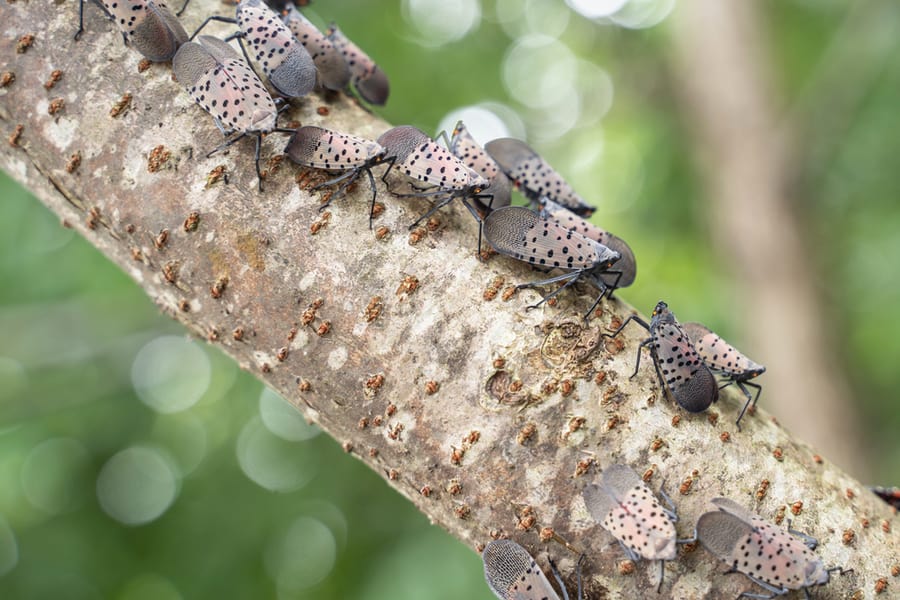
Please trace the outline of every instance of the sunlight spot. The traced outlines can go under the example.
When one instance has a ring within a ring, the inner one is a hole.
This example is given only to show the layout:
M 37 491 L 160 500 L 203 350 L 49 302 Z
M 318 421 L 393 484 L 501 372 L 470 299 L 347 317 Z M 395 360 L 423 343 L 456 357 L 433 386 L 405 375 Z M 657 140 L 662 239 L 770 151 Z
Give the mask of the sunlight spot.
M 307 484 L 317 472 L 318 457 L 310 451 L 311 447 L 302 442 L 288 442 L 270 433 L 259 417 L 255 417 L 246 424 L 239 435 L 237 445 L 237 455 L 240 466 L 246 476 L 260 486 L 270 490 L 283 492 L 296 490 Z
M 147 343 L 138 353 L 132 365 L 131 375 L 133 384 L 140 399 L 151 408 L 161 413 L 173 413 L 182 411 L 194 405 L 209 387 L 211 376 L 210 362 L 205 352 L 196 342 L 180 336 L 161 336 Z
M 464 38 L 481 20 L 481 6 L 479 0 L 403 0 L 403 16 L 410 22 L 412 31 L 416 34 L 416 40 L 421 45 L 429 47 L 436 47 Z
M 277 583 L 280 594 L 291 594 L 314 586 L 323 580 L 333 569 L 336 557 L 336 542 L 330 529 L 322 522 L 312 517 L 304 516 L 294 520 L 287 530 L 276 535 L 270 542 L 265 551 L 264 561 L 267 573 Z
M 315 437 L 321 433 L 321 429 L 315 425 L 307 422 L 306 418 L 299 410 L 268 387 L 263 387 L 259 400 L 259 411 L 263 423 L 270 432 L 287 441 L 303 441 Z
M 102 508 L 110 517 L 127 525 L 138 525 L 150 522 L 161 516 L 174 501 L 178 493 L 179 482 L 175 471 L 166 457 L 158 450 L 147 447 L 131 447 L 118 453 L 108 460 L 100 472 L 97 482 L 97 494 Z

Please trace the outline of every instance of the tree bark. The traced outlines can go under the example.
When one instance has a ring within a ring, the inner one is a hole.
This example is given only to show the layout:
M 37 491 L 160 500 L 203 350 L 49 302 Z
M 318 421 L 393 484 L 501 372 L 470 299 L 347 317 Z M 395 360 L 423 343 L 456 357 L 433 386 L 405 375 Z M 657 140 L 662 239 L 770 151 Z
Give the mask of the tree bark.
M 586 326 L 581 317 L 597 291 L 587 286 L 563 293 L 557 305 L 526 311 L 539 297 L 529 290 L 504 299 L 512 284 L 536 277 L 526 266 L 498 256 L 482 264 L 475 258 L 476 225 L 460 207 L 441 211 L 435 228 L 409 235 L 406 226 L 427 208 L 423 202 L 392 197 L 378 181 L 379 200 L 386 206 L 374 225 L 390 230 L 383 238 L 368 229 L 367 183 L 320 213 L 320 193 L 308 189 L 324 175 L 276 161 L 283 141 L 276 133 L 264 141 L 265 192 L 257 192 L 250 141 L 239 142 L 226 154 L 203 157 L 223 140 L 209 117 L 193 104 L 162 63 L 139 73 L 140 56 L 122 45 L 120 35 L 93 10 L 87 10 L 87 31 L 79 43 L 71 41 L 78 5 L 18 1 L 2 7 L 2 53 L 16 80 L 0 90 L 0 119 L 6 133 L 22 128 L 15 144 L 3 144 L 0 165 L 131 276 L 163 310 L 279 392 L 440 525 L 477 550 L 493 537 L 511 536 L 536 553 L 550 552 L 570 579 L 578 555 L 548 539 L 552 532 L 586 555 L 588 598 L 655 596 L 657 569 L 643 564 L 630 577 L 619 573 L 623 554 L 587 512 L 579 490 L 605 466 L 620 461 L 647 475 L 654 489 L 665 480 L 680 512 L 679 535 L 686 538 L 711 497 L 726 495 L 772 519 L 784 506 L 799 506 L 793 525 L 821 539 L 819 553 L 827 564 L 855 569 L 823 589 L 819 598 L 871 597 L 879 577 L 900 585 L 890 572 L 898 562 L 898 522 L 889 509 L 849 476 L 793 438 L 761 410 L 746 420 L 743 433 L 732 427 L 743 398 L 728 388 L 712 411 L 692 416 L 663 399 L 649 363 L 630 379 L 642 330 L 629 327 L 617 342 L 600 337 L 633 311 L 620 300 L 607 301 Z M 667 566 L 662 598 L 731 598 L 752 586 L 743 576 L 724 577 L 725 567 L 699 548 Z M 374 138 L 389 126 L 344 97 L 311 97 L 298 102 L 284 118 Z M 185 18 L 188 30 L 221 5 L 210 0 L 194 0 Z M 224 164 L 229 180 L 208 184 L 209 173 Z M 129 107 L 114 118 L 109 112 L 130 93 Z M 20 36 L 35 33 L 32 45 L 19 54 Z M 54 69 L 63 73 L 51 90 L 43 86 Z

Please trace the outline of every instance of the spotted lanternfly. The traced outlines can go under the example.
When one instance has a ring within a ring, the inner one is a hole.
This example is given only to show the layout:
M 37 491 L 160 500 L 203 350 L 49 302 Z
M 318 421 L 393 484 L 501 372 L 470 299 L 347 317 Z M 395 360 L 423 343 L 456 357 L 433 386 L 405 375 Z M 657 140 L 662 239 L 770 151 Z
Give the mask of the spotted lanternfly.
M 736 422 L 739 432 L 741 419 L 750 405 L 755 406 L 761 391 L 761 385 L 749 381 L 765 372 L 766 368 L 750 359 L 719 336 L 700 323 L 690 322 L 682 326 L 699 354 L 709 369 L 715 374 L 722 376 L 727 382 L 724 387 L 733 383 L 742 391 L 746 398 L 746 402 L 743 407 Z M 755 398 L 751 395 L 747 387 L 753 387 L 756 391 Z
M 613 272 L 612 267 L 621 258 L 618 252 L 565 227 L 525 207 L 517 206 L 507 206 L 490 212 L 484 219 L 482 225 L 483 233 L 488 242 L 497 252 L 542 268 L 559 268 L 569 272 L 539 282 L 519 284 L 517 288 L 534 287 L 564 281 L 564 285 L 544 297 L 542 301 L 530 308 L 539 306 L 583 277 L 602 292 L 585 315 L 587 320 L 609 288 L 599 275 Z
M 590 484 L 583 489 L 583 496 L 587 507 L 593 518 L 615 537 L 631 561 L 643 559 L 660 561 L 660 578 L 658 591 L 662 588 L 665 561 L 675 560 L 677 554 L 675 522 L 677 518 L 670 500 L 664 495 L 672 509 L 663 508 L 653 493 L 633 470 L 626 465 L 610 465 L 603 471 L 600 484 Z
M 499 600 L 560 600 L 560 596 L 554 590 L 549 581 L 532 556 L 522 546 L 511 540 L 503 539 L 489 542 L 482 553 L 486 583 Z M 563 600 L 569 600 L 569 596 L 560 576 L 551 562 L 554 577 L 562 592 Z M 578 600 L 582 597 L 580 568 L 578 574 Z
M 130 45 L 150 61 L 162 62 L 171 60 L 180 46 L 188 40 L 187 34 L 177 18 L 172 14 L 164 0 L 95 0 L 104 10 L 120 29 L 126 44 Z M 83 15 L 85 0 L 79 0 L 79 28 L 75 35 L 77 41 L 83 31 Z
M 649 325 L 637 315 L 630 315 L 615 332 L 603 336 L 616 337 L 632 320 L 649 331 L 650 337 L 642 341 L 638 349 L 635 370 L 631 377 L 636 375 L 640 366 L 641 348 L 649 346 L 655 369 L 661 385 L 681 407 L 690 412 L 702 412 L 718 399 L 718 387 L 714 377 L 665 302 L 660 301 L 655 308 Z
M 352 83 L 360 97 L 368 103 L 376 105 L 385 105 L 389 94 L 389 82 L 386 75 L 371 58 L 341 32 L 337 25 L 332 23 L 327 31 L 327 37 L 340 51 L 350 70 Z
M 298 6 L 306 6 L 310 4 L 310 0 L 265 0 L 266 4 L 273 10 L 280 13 L 286 10 L 289 10 Z
M 480 202 L 476 203 L 484 215 L 490 210 L 508 206 L 511 202 L 511 185 L 509 180 L 500 170 L 497 164 L 476 141 L 460 119 L 456 125 L 447 144 L 451 153 L 461 160 L 464 164 L 489 182 L 489 186 L 485 189 L 485 193 L 491 194 L 492 198 L 489 207 Z
M 541 212 L 568 229 L 571 229 L 616 251 L 622 256 L 616 264 L 616 270 L 622 274 L 618 278 L 610 274 L 603 276 L 604 282 L 613 289 L 630 286 L 636 278 L 636 261 L 632 250 L 624 240 L 590 223 L 559 204 L 548 199 L 544 199 L 540 204 L 542 208 Z
M 282 13 L 284 22 L 297 39 L 304 47 L 310 55 L 317 69 L 319 85 L 330 90 L 339 91 L 345 89 L 350 82 L 351 72 L 339 49 L 304 16 L 292 4 Z
M 183 44 L 173 59 L 173 70 L 177 81 L 183 85 L 197 104 L 212 115 L 217 126 L 224 135 L 239 134 L 208 154 L 207 157 L 248 135 L 256 136 L 255 163 L 261 191 L 261 176 L 259 167 L 260 151 L 262 134 L 274 131 L 293 132 L 276 127 L 277 111 L 274 102 L 261 82 L 249 66 L 228 43 L 210 36 L 198 36 L 197 41 Z
M 886 487 L 874 486 L 869 488 L 876 495 L 894 508 L 900 511 L 900 488 L 896 487 Z
M 499 138 L 487 143 L 485 149 L 519 190 L 533 203 L 539 204 L 545 197 L 582 217 L 589 217 L 597 208 L 587 204 L 564 179 L 560 174 L 551 167 L 548 163 L 526 144 L 520 140 L 512 138 Z
M 716 498 L 711 501 L 720 509 L 702 514 L 696 525 L 697 540 L 711 553 L 728 564 L 732 570 L 745 574 L 753 581 L 770 592 L 768 596 L 744 592 L 741 596 L 770 599 L 793 590 L 803 589 L 809 599 L 809 587 L 827 584 L 833 571 L 846 572 L 840 567 L 826 568 L 821 558 L 812 552 L 818 544 L 815 539 L 790 529 L 786 531 L 769 523 L 732 500 L 725 498 Z
M 305 166 L 332 172 L 343 172 L 340 176 L 315 186 L 313 189 L 340 183 L 340 187 L 320 209 L 324 209 L 334 198 L 340 196 L 359 176 L 364 171 L 369 179 L 372 191 L 372 198 L 370 210 L 370 230 L 372 226 L 376 196 L 376 189 L 371 167 L 385 161 L 385 150 L 379 143 L 355 136 L 341 133 L 314 126 L 304 126 L 297 129 L 290 139 L 284 151 L 289 158 L 298 164 Z
M 238 38 L 243 46 L 244 40 L 249 44 L 255 61 L 260 65 L 268 80 L 280 95 L 291 98 L 303 97 L 312 91 L 316 83 L 316 66 L 306 48 L 297 40 L 278 15 L 260 0 L 241 0 L 236 8 L 235 19 L 215 15 L 207 18 L 193 34 L 191 39 L 211 21 L 219 21 L 238 25 L 240 31 L 226 39 Z
M 387 184 L 386 176 L 395 168 L 412 182 L 424 184 L 430 189 L 413 193 L 394 193 L 401 197 L 427 197 L 434 200 L 434 206 L 424 215 L 411 225 L 410 229 L 456 198 L 460 198 L 468 210 L 478 219 L 479 217 L 468 200 L 473 198 L 486 199 L 490 196 L 482 192 L 490 184 L 487 180 L 470 169 L 456 157 L 420 130 L 411 126 L 398 126 L 383 133 L 377 141 L 394 160 L 382 176 L 382 180 Z

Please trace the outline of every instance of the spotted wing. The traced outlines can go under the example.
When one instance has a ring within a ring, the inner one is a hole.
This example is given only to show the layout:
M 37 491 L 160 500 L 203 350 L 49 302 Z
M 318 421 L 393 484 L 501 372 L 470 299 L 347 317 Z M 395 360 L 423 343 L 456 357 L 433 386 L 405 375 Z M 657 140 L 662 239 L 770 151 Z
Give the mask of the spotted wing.
M 150 16 L 149 3 L 145 0 L 102 0 L 102 5 L 109 15 L 111 15 L 114 21 L 126 38 L 130 41 L 137 27 Z
M 346 171 L 366 165 L 384 152 L 381 146 L 375 142 L 359 137 L 313 126 L 305 126 L 297 129 L 290 139 L 284 151 L 291 159 L 298 164 L 319 169 L 337 171 Z
M 737 376 L 758 375 L 765 371 L 765 367 L 754 362 L 719 336 L 700 323 L 690 322 L 682 325 L 684 330 L 688 335 L 697 351 L 710 369 L 728 376 Z
M 701 515 L 696 524 L 697 539 L 708 551 L 737 570 L 745 571 L 739 567 L 743 561 L 737 555 L 749 540 L 754 530 L 750 524 L 732 514 L 720 511 L 711 511 Z
M 653 345 L 659 369 L 667 387 L 678 404 L 690 412 L 701 412 L 718 399 L 718 388 L 715 379 L 691 343 L 687 335 L 674 319 L 670 322 L 661 322 L 651 328 L 654 339 Z
M 592 517 L 599 523 L 604 524 L 611 512 L 619 506 L 618 501 L 612 497 L 604 487 L 594 484 L 588 484 L 583 490 L 582 494 L 587 508 Z
M 525 143 L 513 138 L 502 138 L 489 142 L 484 148 L 497 163 L 503 171 L 527 197 L 536 203 L 546 197 L 581 216 L 588 216 L 595 211 L 595 207 L 588 205 L 574 190 L 563 177 Z
M 320 82 L 324 87 L 333 90 L 343 90 L 350 81 L 351 75 L 349 67 L 338 48 L 311 22 L 297 10 L 295 6 L 290 5 L 284 14 L 283 19 L 287 26 L 296 38 L 305 48 L 310 55 L 317 69 Z
M 496 163 L 475 140 L 462 121 L 459 121 L 452 132 L 449 149 L 456 156 L 472 169 L 490 181 L 501 172 Z
M 303 97 L 314 89 L 316 78 L 316 67 L 309 53 L 297 40 L 278 15 L 259 0 L 243 0 L 238 6 L 236 13 L 238 23 L 251 49 L 254 60 L 258 63 L 274 87 L 282 94 L 289 97 Z
M 632 469 L 624 465 L 612 465 L 603 471 L 602 485 L 607 494 L 615 501 L 616 505 L 602 521 L 603 526 L 618 540 L 635 554 L 643 558 L 653 560 L 671 560 L 675 558 L 676 550 L 676 531 L 667 511 L 661 506 L 655 495 Z
M 616 283 L 616 276 L 609 274 L 601 276 L 605 283 L 610 286 L 614 284 L 618 287 L 626 287 L 631 285 L 636 277 L 636 262 L 633 252 L 628 244 L 622 239 L 600 228 L 553 201 L 546 199 L 541 202 L 542 210 L 554 220 L 568 229 L 572 229 L 583 235 L 600 243 L 618 252 L 621 257 L 613 269 L 623 273 Z
M 530 197 L 536 198 L 547 197 L 579 215 L 591 214 L 596 208 L 587 204 L 575 191 L 568 182 L 543 159 L 536 155 L 520 163 L 508 172 L 508 176 Z
M 327 37 L 341 53 L 349 67 L 354 80 L 369 76 L 375 67 L 374 61 L 344 34 L 333 22 L 326 33 Z
M 491 183 L 483 192 L 492 196 L 490 207 L 495 209 L 510 205 L 511 200 L 511 182 L 500 170 L 498 165 L 475 140 L 465 126 L 461 120 L 453 130 L 449 150 L 468 167 Z
M 526 207 L 508 206 L 493 211 L 486 216 L 483 222 L 483 235 L 497 252 L 535 265 L 573 270 L 592 268 L 600 262 L 601 251 L 594 242 L 575 232 L 567 229 L 553 221 L 542 217 Z
M 728 512 L 717 512 L 703 514 L 697 524 L 698 539 L 708 549 L 735 569 L 776 589 L 799 589 L 816 583 L 815 574 L 825 572 L 821 559 L 800 541 L 787 532 L 767 523 L 756 517 L 755 526 Z
M 385 104 L 389 94 L 389 82 L 386 75 L 370 57 L 340 31 L 336 25 L 332 24 L 327 31 L 327 37 L 341 53 L 350 70 L 352 80 L 358 92 L 367 102 L 378 105 Z
M 130 44 L 149 60 L 156 62 L 171 60 L 180 46 L 189 39 L 180 23 L 167 7 L 165 2 L 148 0 L 103 0 L 102 5 L 111 16 Z
M 236 132 L 266 132 L 274 128 L 277 112 L 273 100 L 247 63 L 228 44 L 210 36 L 200 36 L 197 43 L 189 43 L 182 46 L 172 64 L 179 82 L 185 74 L 183 83 L 191 96 L 201 107 L 212 115 L 225 133 Z
M 518 544 L 510 540 L 497 540 L 489 543 L 482 554 L 484 565 L 485 578 L 490 589 L 500 600 L 559 600 L 559 596 L 553 589 L 543 572 L 529 553 Z
M 472 184 L 471 170 L 448 151 L 430 139 L 417 146 L 397 168 L 411 179 L 439 187 L 445 190 L 462 190 Z

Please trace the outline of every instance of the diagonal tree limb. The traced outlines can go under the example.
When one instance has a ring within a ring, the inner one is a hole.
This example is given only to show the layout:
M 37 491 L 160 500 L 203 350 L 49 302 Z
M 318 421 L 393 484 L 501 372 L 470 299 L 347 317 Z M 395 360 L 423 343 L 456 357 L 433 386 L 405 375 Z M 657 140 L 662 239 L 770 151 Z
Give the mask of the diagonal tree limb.
M 442 212 L 436 228 L 409 235 L 405 228 L 426 206 L 392 197 L 377 183 L 385 210 L 374 225 L 390 230 L 382 237 L 368 229 L 368 191 L 364 184 L 329 208 L 330 218 L 318 211 L 319 195 L 306 190 L 323 175 L 270 161 L 263 194 L 256 191 L 251 141 L 237 143 L 225 156 L 203 157 L 222 140 L 211 121 L 172 80 L 168 64 L 138 72 L 139 56 L 121 45 L 120 36 L 94 13 L 81 43 L 71 42 L 75 4 L 19 2 L 4 6 L 0 50 L 16 80 L 0 90 L 0 123 L 7 134 L 23 126 L 15 145 L 3 144 L 0 165 L 126 272 L 169 314 L 222 350 L 303 411 L 444 528 L 476 549 L 493 537 L 511 535 L 536 553 L 549 550 L 569 575 L 578 555 L 553 542 L 553 533 L 587 555 L 588 597 L 731 598 L 751 585 L 742 577 L 723 577 L 724 568 L 702 550 L 692 551 L 668 566 L 663 594 L 655 596 L 657 569 L 640 566 L 632 577 L 619 574 L 622 552 L 588 515 L 579 491 L 603 466 L 620 461 L 651 474 L 654 488 L 666 478 L 681 515 L 679 534 L 685 538 L 712 496 L 727 495 L 772 519 L 783 507 L 803 502 L 793 524 L 820 538 L 824 561 L 855 569 L 818 594 L 820 598 L 843 598 L 860 589 L 865 598 L 898 561 L 897 522 L 888 509 L 853 480 L 758 411 L 739 434 L 732 426 L 742 399 L 728 391 L 709 414 L 689 415 L 662 399 L 649 364 L 630 380 L 641 329 L 627 330 L 620 342 L 600 337 L 632 310 L 620 301 L 610 301 L 585 327 L 580 317 L 596 293 L 590 288 L 564 293 L 556 305 L 526 312 L 537 296 L 529 290 L 503 300 L 510 285 L 535 276 L 527 268 L 496 256 L 482 265 L 474 256 L 476 226 L 460 207 Z M 312 97 L 299 103 L 287 118 L 374 138 L 389 126 L 344 98 Z M 189 27 L 219 7 L 211 1 L 194 0 L 186 17 Z M 264 158 L 277 155 L 284 141 L 274 134 L 264 144 Z M 223 164 L 230 180 L 206 185 L 209 173 Z M 17 53 L 18 39 L 31 31 L 36 37 L 25 53 Z M 127 92 L 132 97 L 124 114 L 109 116 Z M 56 68 L 63 76 L 49 91 L 42 86 Z M 856 534 L 849 546 L 841 541 L 847 529 Z

